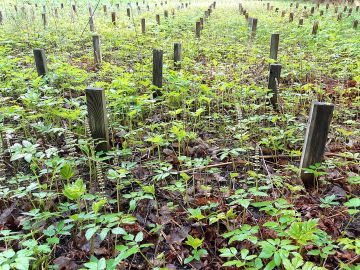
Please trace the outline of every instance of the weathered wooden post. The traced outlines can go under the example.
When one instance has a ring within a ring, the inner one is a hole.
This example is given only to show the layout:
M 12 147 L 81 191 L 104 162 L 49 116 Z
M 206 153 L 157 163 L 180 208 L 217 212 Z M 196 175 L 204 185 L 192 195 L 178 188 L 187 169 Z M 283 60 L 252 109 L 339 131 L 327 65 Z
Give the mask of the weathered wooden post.
M 266 5 L 267 7 L 268 12 L 270 9 L 270 3 L 266 3 L 268 4 Z
M 337 16 L 337 21 L 340 21 L 342 18 L 342 13 L 339 13 Z
M 299 2 L 297 2 L 296 5 L 296 9 L 300 8 L 299 7 Z
M 294 18 L 294 14 L 292 11 L 289 15 L 289 22 L 292 22 Z
M 347 6 L 344 6 L 343 12 L 346 12 L 347 8 Z
M 279 34 L 277 33 L 271 35 L 270 50 L 270 59 L 277 60 L 278 53 L 279 41 Z
M 315 8 L 313 7 L 311 7 L 311 12 L 310 10 L 311 14 L 312 15 L 313 15 L 315 11 Z
M 327 3 L 326 6 L 326 10 L 330 9 L 329 8 L 329 3 Z
M 74 5 L 76 4 L 72 5 L 72 9 L 74 13 L 77 13 L 76 5 Z
M 98 67 L 100 65 L 102 60 L 101 57 L 100 41 L 100 37 L 97 35 L 93 35 L 93 42 L 94 58 L 95 63 Z
M 281 64 L 270 64 L 269 76 L 268 85 L 268 89 L 270 89 L 272 94 L 270 101 L 274 109 L 277 109 L 278 105 L 278 88 L 281 72 Z
M 163 68 L 163 52 L 162 50 L 154 49 L 153 52 L 153 85 L 154 85 L 159 88 L 162 88 Z M 154 95 L 154 97 L 156 97 L 162 93 L 157 90 Z
M 247 21 L 248 19 L 248 26 L 251 30 L 252 26 L 252 22 L 253 18 L 249 17 L 248 17 Z
M 0 12 L 0 25 L 4 24 L 3 23 L 3 15 L 1 10 Z
M 324 103 L 320 102 L 313 102 L 312 105 L 307 128 L 305 138 L 300 165 L 300 176 L 306 188 L 307 187 L 312 187 L 317 184 L 316 179 L 313 174 L 305 171 L 304 169 L 308 168 L 313 165 L 322 161 L 324 153 L 331 120 L 334 108 L 333 104 Z
M 109 142 L 108 123 L 106 107 L 105 89 L 99 88 L 87 87 L 85 91 L 86 95 L 87 108 L 88 114 L 88 119 L 92 138 L 98 141 L 97 142 L 95 148 L 96 151 L 107 151 L 110 147 Z
M 252 18 L 251 29 L 251 35 L 253 38 L 256 34 L 257 25 L 258 19 L 256 18 Z
M 118 12 L 120 8 L 120 4 L 118 3 L 116 3 L 116 8 Z
M 198 38 L 200 38 L 201 29 L 201 25 L 200 21 L 197 21 L 196 24 L 195 34 L 196 38 L 200 39 Z
M 204 18 L 201 17 L 200 20 L 201 30 L 205 29 L 204 28 Z
M 103 11 L 106 15 L 107 11 L 107 6 L 105 5 L 103 5 Z
M 320 16 L 323 16 L 324 12 L 323 10 L 320 10 Z
M 356 12 L 360 11 L 359 10 L 359 6 L 356 6 Z
M 302 26 L 303 24 L 304 19 L 302 18 L 300 18 L 299 21 L 299 26 Z
M 313 25 L 312 32 L 313 35 L 316 35 L 318 30 L 319 24 L 318 20 L 317 22 L 316 20 Z
M 164 13 L 165 20 L 166 19 L 168 18 L 168 10 L 165 10 Z
M 349 8 L 348 12 L 348 16 L 351 16 L 352 12 L 352 8 Z
M 46 13 L 42 13 L 42 18 L 44 29 L 46 28 L 47 24 L 47 18 Z
M 60 6 L 62 10 L 63 8 L 64 10 L 64 4 L 62 2 Z
M 160 24 L 160 15 L 158 14 L 156 14 L 156 21 L 159 26 Z
M 112 21 L 112 23 L 115 27 L 116 23 L 116 12 L 112 12 L 111 15 Z
M 95 31 L 94 20 L 92 16 L 91 17 L 90 15 L 89 20 L 90 31 L 93 32 Z
M 181 68 L 181 60 L 182 56 L 181 51 L 181 43 L 174 43 L 174 69 L 176 70 L 180 70 Z
M 286 11 L 284 9 L 281 14 L 281 17 L 285 17 Z
M 130 8 L 127 8 L 127 17 L 131 18 L 129 17 L 131 17 L 131 12 Z
M 145 18 L 142 18 L 141 21 L 141 30 L 144 35 L 146 31 L 146 22 Z
M 338 11 L 338 7 L 336 6 L 334 11 L 335 15 Z
M 47 63 L 45 52 L 45 50 L 43 49 L 34 49 L 33 52 L 35 60 L 36 67 L 38 75 L 39 76 L 45 76 L 47 73 L 48 72 Z
M 58 10 L 57 6 L 54 10 L 55 19 L 56 18 L 60 17 L 58 15 Z
M 352 24 L 353 29 L 355 29 L 356 30 L 358 26 L 358 20 L 354 20 Z

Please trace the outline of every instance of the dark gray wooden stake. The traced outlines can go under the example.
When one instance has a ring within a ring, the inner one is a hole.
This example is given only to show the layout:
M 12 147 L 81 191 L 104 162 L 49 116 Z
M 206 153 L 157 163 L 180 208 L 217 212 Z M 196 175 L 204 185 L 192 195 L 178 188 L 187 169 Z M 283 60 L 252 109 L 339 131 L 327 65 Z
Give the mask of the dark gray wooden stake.
M 195 34 L 196 38 L 200 38 L 201 28 L 201 22 L 199 21 L 196 22 L 196 27 Z
M 46 28 L 47 24 L 47 18 L 45 13 L 42 13 L 42 18 L 44 29 Z
M 320 102 L 313 102 L 310 114 L 304 143 L 300 165 L 300 175 L 305 187 L 312 187 L 316 185 L 316 179 L 312 173 L 307 173 L 304 169 L 322 161 L 324 153 L 331 120 L 334 108 L 334 105 Z
M 299 21 L 299 26 L 302 26 L 303 24 L 304 19 L 302 18 L 300 18 Z
M 107 6 L 105 5 L 103 5 L 103 10 L 106 15 L 107 12 Z
M 256 33 L 258 19 L 257 18 L 253 18 L 252 20 L 251 29 L 252 33 L 252 37 L 254 37 Z
M 317 22 L 316 20 L 313 25 L 312 32 L 313 35 L 316 35 L 318 30 L 319 24 L 318 20 Z
M 95 31 L 94 20 L 92 16 L 91 17 L 90 15 L 89 20 L 90 31 L 93 32 Z
M 159 88 L 162 88 L 163 67 L 163 52 L 162 50 L 154 49 L 153 52 L 153 85 L 154 85 Z M 157 91 L 154 96 L 156 97 L 157 96 L 161 94 Z
M 315 11 L 315 8 L 313 7 L 311 7 L 311 14 L 313 15 Z
M 201 17 L 200 19 L 201 29 L 202 31 L 204 27 L 204 18 Z
M 323 16 L 324 12 L 323 10 L 320 10 L 320 16 Z
M 251 30 L 252 26 L 252 22 L 253 18 L 249 17 L 248 17 L 247 21 L 248 19 L 248 26 Z
M 278 86 L 280 78 L 281 72 L 281 64 L 270 64 L 269 76 L 268 85 L 268 89 L 270 89 L 272 94 L 272 96 L 270 100 L 272 105 L 274 109 L 277 109 L 278 105 Z
M 115 27 L 116 23 L 116 12 L 112 12 L 111 15 L 112 21 L 112 23 Z
M 271 35 L 270 50 L 270 59 L 278 60 L 277 59 L 279 43 L 279 34 L 277 33 Z
M 146 31 L 146 22 L 145 18 L 142 18 L 141 21 L 141 30 L 144 35 Z
M 0 25 L 4 24 L 3 23 L 3 15 L 1 10 L 0 12 Z
M 294 13 L 291 12 L 289 15 L 289 22 L 292 22 L 294 18 Z
M 77 13 L 76 5 L 72 5 L 72 9 L 74 13 Z
M 39 76 L 45 76 L 47 73 L 48 72 L 47 63 L 45 52 L 45 50 L 43 49 L 34 49 L 33 52 L 35 60 L 36 67 L 38 75 Z
M 110 147 L 109 142 L 108 123 L 106 107 L 105 89 L 99 88 L 87 87 L 85 93 L 86 91 L 86 97 L 88 116 L 89 124 L 91 132 L 92 138 L 96 140 L 99 140 L 95 148 L 96 151 L 107 151 Z
M 286 11 L 284 9 L 281 14 L 281 17 L 285 17 Z
M 156 14 L 156 21 L 159 26 L 160 24 L 160 15 L 158 14 Z
M 131 11 L 130 8 L 127 8 L 127 15 L 130 19 L 131 15 Z
M 355 29 L 356 30 L 358 26 L 358 20 L 354 20 L 352 24 L 353 29 Z
M 93 35 L 93 42 L 94 56 L 94 60 L 96 65 L 100 65 L 101 63 L 101 58 L 100 41 L 100 37 L 97 35 Z
M 165 10 L 164 13 L 165 20 L 166 19 L 168 18 L 168 10 Z
M 174 43 L 174 69 L 176 70 L 180 70 L 181 68 L 181 60 L 182 56 L 181 47 L 181 43 Z

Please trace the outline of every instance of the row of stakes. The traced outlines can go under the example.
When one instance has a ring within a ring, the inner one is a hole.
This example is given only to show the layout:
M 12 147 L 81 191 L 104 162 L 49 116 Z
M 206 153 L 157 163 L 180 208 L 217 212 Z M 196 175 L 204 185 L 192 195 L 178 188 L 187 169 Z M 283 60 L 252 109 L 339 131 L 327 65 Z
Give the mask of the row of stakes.
M 46 6 L 43 6 L 43 10 L 41 15 L 44 27 L 46 27 L 47 23 L 47 15 Z M 179 4 L 177 8 L 178 10 L 190 7 L 190 2 L 186 2 L 188 3 L 183 3 Z M 130 19 L 132 12 L 131 5 L 129 2 L 126 10 L 126 14 Z M 73 4 L 71 7 L 71 16 L 78 13 L 77 6 Z M 112 10 L 111 15 L 112 24 L 116 24 L 116 12 Z M 54 10 L 54 14 L 57 19 L 59 16 L 59 12 L 57 6 Z M 0 11 L 0 24 L 3 24 L 4 18 L 2 11 Z M 88 9 L 91 17 L 92 18 L 94 14 L 90 4 Z M 138 14 L 141 14 L 141 8 L 138 2 L 136 3 Z M 108 10 L 108 5 L 103 5 L 104 14 L 107 14 Z M 32 20 L 35 20 L 35 13 L 33 9 L 31 9 L 32 15 Z M 169 14 L 168 10 L 165 10 L 164 13 L 165 18 L 168 18 Z M 159 25 L 160 23 L 160 15 L 156 15 L 156 19 Z M 22 14 L 26 14 L 26 10 L 24 6 L 21 9 Z M 120 4 L 116 3 L 116 10 L 120 11 Z M 176 9 L 172 8 L 170 13 L 174 16 L 175 14 L 175 10 Z M 161 2 L 161 6 L 167 5 L 167 1 Z M 146 6 L 147 11 L 150 11 L 150 6 L 148 3 Z M 64 4 L 61 3 L 59 8 L 64 9 Z M 156 9 L 159 5 L 155 2 L 154 6 Z M 16 5 L 14 7 L 17 14 L 18 10 Z M 36 9 L 38 6 L 36 3 L 35 5 Z M 145 1 L 142 2 L 145 4 Z
M 306 187 L 313 187 L 317 181 L 313 174 L 307 172 L 304 169 L 323 160 L 328 133 L 334 108 L 333 104 L 318 102 L 313 102 L 310 111 L 308 126 L 305 137 L 300 166 L 301 170 L 300 176 L 303 182 Z M 96 145 L 96 151 L 106 151 L 110 149 L 105 89 L 101 88 L 87 87 L 85 90 L 89 124 L 91 132 L 92 138 L 98 142 Z M 278 106 L 278 86 L 281 75 L 281 64 L 275 63 L 270 65 L 268 83 L 268 88 L 272 93 L 271 104 L 275 110 Z M 152 83 L 160 90 L 163 85 L 163 50 L 153 49 L 153 78 Z M 48 72 L 46 57 L 44 49 L 34 49 L 34 55 L 37 72 L 39 76 L 46 76 Z M 270 58 L 277 62 L 280 34 L 272 34 L 270 44 Z M 181 70 L 181 62 L 182 56 L 180 43 L 174 43 L 174 70 Z M 94 49 L 99 46 L 98 40 L 95 39 Z M 155 91 L 154 96 L 162 95 L 160 91 Z M 95 50 L 95 58 L 99 56 L 99 51 Z M 211 8 L 216 8 L 213 4 Z
M 341 20 L 343 15 L 342 12 L 338 13 L 340 7 L 336 6 L 334 8 L 334 13 L 337 14 L 337 20 L 339 21 Z M 312 32 L 313 35 L 316 35 L 319 27 L 319 22 L 315 21 L 313 25 Z M 240 12 L 244 15 L 247 20 L 248 18 L 248 14 L 241 4 L 239 4 L 239 8 Z M 353 10 L 352 6 L 348 9 L 348 7 L 344 5 L 343 12 L 345 12 L 348 10 L 348 17 L 351 16 Z M 352 28 L 356 30 L 358 26 L 358 20 L 354 19 L 352 23 Z M 290 12 L 289 15 L 289 22 L 293 22 L 294 18 L 294 12 Z M 274 6 L 271 6 L 270 3 L 267 3 L 267 10 L 270 11 L 274 10 Z M 302 26 L 304 22 L 304 18 L 299 18 L 299 26 Z M 310 12 L 311 15 L 314 15 L 315 11 L 315 7 L 311 7 Z M 281 17 L 285 17 L 286 13 L 285 9 L 281 13 Z M 324 15 L 324 11 L 320 9 L 319 13 L 320 17 Z M 331 4 L 327 3 L 326 6 L 326 10 L 328 10 Z M 359 12 L 359 6 L 356 6 L 355 9 L 356 12 Z M 297 1 L 295 8 L 297 9 L 299 8 L 299 4 Z M 320 4 L 318 2 L 317 6 L 318 10 L 320 8 Z M 279 8 L 275 8 L 275 12 L 279 12 Z M 294 3 L 290 3 L 290 7 L 292 7 Z M 306 5 L 305 7 L 304 5 L 304 11 L 307 9 Z

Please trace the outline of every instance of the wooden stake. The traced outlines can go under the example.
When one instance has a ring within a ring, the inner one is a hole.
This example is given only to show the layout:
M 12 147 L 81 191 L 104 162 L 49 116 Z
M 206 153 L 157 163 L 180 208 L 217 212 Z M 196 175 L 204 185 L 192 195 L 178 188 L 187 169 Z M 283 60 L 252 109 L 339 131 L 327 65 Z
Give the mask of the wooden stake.
M 108 124 L 106 105 L 105 90 L 101 88 L 88 87 L 85 92 L 86 94 L 87 107 L 89 123 L 92 138 L 98 141 L 95 148 L 96 151 L 107 151 L 110 147 L 109 143 Z
M 146 22 L 145 18 L 142 18 L 141 21 L 141 30 L 144 35 L 146 31 Z
M 352 24 L 353 29 L 355 29 L 356 30 L 358 26 L 358 20 L 354 20 Z
M 271 35 L 270 50 L 270 59 L 277 60 L 278 51 L 279 43 L 279 34 L 277 33 Z
M 131 17 L 131 12 L 130 8 L 127 8 L 127 17 L 131 18 L 129 17 Z
M 294 17 L 294 13 L 291 12 L 289 15 L 289 22 L 292 22 Z
M 181 47 L 181 43 L 174 43 L 174 69 L 176 70 L 180 70 L 181 68 L 181 60 L 182 56 Z
M 198 38 L 199 40 L 201 31 L 201 25 L 200 21 L 197 21 L 196 23 L 196 27 L 195 34 L 196 38 Z
M 268 89 L 270 89 L 272 94 L 272 96 L 270 100 L 272 105 L 274 109 L 277 109 L 278 105 L 278 88 L 281 72 L 281 67 L 283 67 L 279 64 L 270 64 L 269 78 L 268 83 Z
M 35 60 L 36 67 L 38 75 L 39 76 L 44 76 L 48 73 L 47 62 L 46 58 L 45 51 L 44 49 L 34 49 L 33 52 Z
M 47 24 L 47 17 L 45 13 L 42 13 L 42 18 L 44 29 L 46 28 Z
M 112 12 L 111 15 L 112 21 L 112 23 L 115 27 L 116 23 L 116 12 Z
M 319 22 L 317 21 L 315 21 L 313 25 L 312 32 L 313 35 L 316 35 L 318 30 Z
M 163 67 L 163 52 L 162 50 L 154 49 L 153 52 L 153 85 L 154 85 L 159 88 L 162 88 Z M 159 95 L 160 93 L 157 91 L 156 90 L 155 97 Z
M 94 58 L 95 63 L 98 67 L 100 65 L 102 60 L 101 57 L 100 41 L 100 37 L 97 35 L 93 35 L 93 42 Z
M 156 14 L 156 21 L 159 26 L 160 24 L 160 15 L 158 14 Z
M 90 15 L 89 20 L 90 31 L 93 32 L 95 31 L 94 20 L 92 16 L 91 17 Z
M 320 102 L 313 102 L 312 105 L 307 128 L 302 154 L 300 165 L 300 169 L 301 171 L 300 175 L 305 187 L 312 187 L 316 185 L 317 180 L 312 173 L 307 173 L 304 169 L 308 168 L 313 165 L 322 161 L 324 153 L 331 120 L 334 108 L 334 105 Z
M 257 18 L 253 18 L 252 20 L 251 27 L 252 37 L 254 37 L 256 33 L 258 19 Z
M 304 19 L 302 18 L 300 18 L 299 21 L 299 26 L 302 26 L 303 24 Z

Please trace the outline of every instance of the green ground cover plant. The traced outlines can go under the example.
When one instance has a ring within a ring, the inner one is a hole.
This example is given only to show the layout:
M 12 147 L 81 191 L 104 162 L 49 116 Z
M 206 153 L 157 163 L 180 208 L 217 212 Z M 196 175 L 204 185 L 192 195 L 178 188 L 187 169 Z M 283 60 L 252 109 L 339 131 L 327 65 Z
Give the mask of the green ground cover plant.
M 360 30 L 353 27 L 354 20 L 360 20 L 359 2 L 335 4 L 304 2 L 278 1 L 216 1 L 216 6 L 208 0 L 186 1 L 91 1 L 95 30 L 89 31 L 89 1 L 3 0 L 0 6 L 0 269 L 88 269 L 95 270 L 128 269 L 284 269 L 289 270 L 360 269 L 360 120 Z M 299 166 L 310 107 L 314 100 L 334 104 L 335 108 L 323 161 L 306 168 L 319 182 L 314 188 L 305 188 L 299 176 Z M 110 144 L 110 151 L 95 151 L 96 141 L 91 137 L 85 93 L 86 86 L 105 88 Z M 270 105 L 272 93 L 267 89 L 270 63 L 282 64 L 277 110 Z M 163 87 L 159 89 L 152 84 L 152 49 L 163 49 Z M 49 72 L 44 76 L 38 76 L 33 55 L 34 48 L 45 48 Z M 280 33 L 278 60 L 269 59 L 270 35 Z M 94 62 L 92 39 L 93 34 L 100 35 L 102 60 L 100 65 Z M 239 4 L 258 20 L 256 33 L 252 34 L 244 15 L 240 13 Z M 182 44 L 181 70 L 174 67 L 173 50 L 175 42 Z M 202 16 L 204 23 L 200 38 L 195 38 L 195 24 Z M 320 22 L 317 35 L 311 34 L 314 21 Z M 146 19 L 146 33 L 141 32 L 141 18 Z M 211 6 L 211 15 L 205 19 L 204 12 Z M 294 22 L 289 22 L 289 12 L 294 12 Z M 116 12 L 116 24 L 112 23 L 112 12 Z M 160 25 L 156 23 L 155 15 L 160 13 Z M 305 19 L 302 27 L 297 23 L 300 18 Z M 44 26 L 42 14 L 48 19 Z

